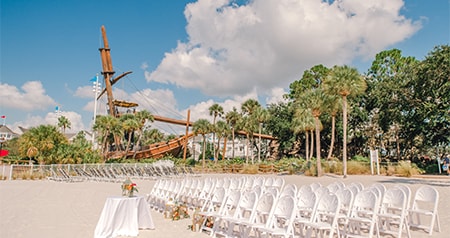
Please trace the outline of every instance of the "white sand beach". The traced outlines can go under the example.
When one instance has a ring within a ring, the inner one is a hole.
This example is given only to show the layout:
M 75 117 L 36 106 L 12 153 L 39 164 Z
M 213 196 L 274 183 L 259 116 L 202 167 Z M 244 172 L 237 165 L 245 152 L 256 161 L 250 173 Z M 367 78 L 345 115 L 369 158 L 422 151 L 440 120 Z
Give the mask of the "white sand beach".
M 107 196 L 116 196 L 121 194 L 120 184 L 104 182 L 60 182 L 41 180 L 32 181 L 28 180 L 6 180 L 0 182 L 0 238 L 60 238 L 80 238 L 93 237 L 95 228 L 106 200 Z M 356 181 L 368 186 L 374 183 L 383 183 L 387 188 L 400 184 L 408 185 L 414 194 L 418 187 L 426 184 L 434 187 L 440 192 L 439 213 L 441 232 L 434 232 L 432 237 L 449 237 L 450 231 L 450 208 L 449 204 L 450 196 L 450 176 L 425 176 L 410 178 L 405 178 L 381 176 L 361 176 L 351 175 L 345 179 L 339 176 L 328 175 L 318 178 L 299 175 L 263 175 L 267 176 L 282 176 L 286 182 L 298 185 L 309 184 L 316 182 L 326 185 L 338 180 L 348 184 Z M 192 223 L 190 219 L 184 219 L 177 221 L 165 219 L 161 213 L 151 211 L 155 226 L 155 230 L 140 230 L 139 237 L 154 237 L 161 238 L 182 237 L 186 238 L 195 237 L 210 237 L 205 233 L 199 233 L 188 230 L 188 225 Z M 144 195 L 150 192 L 156 180 L 135 180 L 139 189 L 139 195 Z M 431 237 L 423 231 L 412 230 L 412 237 Z M 253 176 L 251 175 L 205 174 L 200 177 L 217 176 Z

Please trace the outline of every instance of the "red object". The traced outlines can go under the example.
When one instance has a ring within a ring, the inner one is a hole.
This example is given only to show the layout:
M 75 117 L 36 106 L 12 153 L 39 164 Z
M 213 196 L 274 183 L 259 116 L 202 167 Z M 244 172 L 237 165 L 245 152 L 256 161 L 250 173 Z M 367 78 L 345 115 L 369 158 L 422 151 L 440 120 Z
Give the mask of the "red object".
M 4 119 L 7 117 L 4 115 L 2 115 L 1 118 Z
M 0 157 L 3 157 L 8 155 L 9 151 L 7 150 L 0 150 Z

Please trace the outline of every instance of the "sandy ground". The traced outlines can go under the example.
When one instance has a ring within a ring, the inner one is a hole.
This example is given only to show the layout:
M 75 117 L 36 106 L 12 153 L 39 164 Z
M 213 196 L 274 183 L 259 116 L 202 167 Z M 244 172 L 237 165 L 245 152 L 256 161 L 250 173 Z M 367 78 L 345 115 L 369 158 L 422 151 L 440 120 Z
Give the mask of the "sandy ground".
M 76 182 L 72 183 L 49 181 L 26 181 L 17 180 L 13 181 L 0 181 L 0 238 L 27 238 L 31 237 L 38 238 L 80 238 L 93 237 L 94 231 L 107 197 L 121 194 L 120 184 L 103 182 Z M 407 184 L 412 190 L 413 194 L 419 186 L 426 184 L 434 187 L 440 192 L 439 213 L 441 228 L 441 233 L 434 232 L 432 237 L 450 237 L 450 208 L 448 200 L 450 199 L 450 176 L 430 176 L 426 177 L 406 178 L 379 176 L 350 176 L 344 180 L 341 176 L 326 175 L 320 178 L 310 177 L 299 175 L 284 175 L 286 183 L 292 183 L 297 185 L 310 184 L 314 182 L 319 182 L 323 185 L 327 185 L 335 181 L 340 180 L 347 184 L 357 181 L 367 186 L 377 182 L 382 183 L 389 187 L 399 184 Z M 150 237 L 163 238 L 182 237 L 186 238 L 195 237 L 209 237 L 207 234 L 189 231 L 187 226 L 192 223 L 190 219 L 175 221 L 164 219 L 162 214 L 152 211 L 152 216 L 156 230 L 141 230 L 138 237 Z M 135 180 L 139 188 L 139 195 L 144 195 L 150 192 L 155 182 L 154 180 Z M 412 231 L 412 237 L 429 237 L 424 231 Z M 200 177 L 215 176 L 226 176 L 223 174 L 207 174 Z M 238 175 L 225 175 L 229 176 L 240 176 Z

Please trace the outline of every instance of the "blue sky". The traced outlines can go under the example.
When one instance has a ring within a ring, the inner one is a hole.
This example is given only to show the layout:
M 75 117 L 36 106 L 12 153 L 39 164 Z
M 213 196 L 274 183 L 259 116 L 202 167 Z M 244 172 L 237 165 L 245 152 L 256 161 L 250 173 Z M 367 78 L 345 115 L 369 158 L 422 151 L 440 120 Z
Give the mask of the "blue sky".
M 72 121 L 72 131 L 83 129 L 90 130 L 94 106 L 91 78 L 102 70 L 98 48 L 102 47 L 100 27 L 105 25 L 108 36 L 115 76 L 126 71 L 134 72 L 116 84 L 114 93 L 116 98 L 138 102 L 141 109 L 146 109 L 155 114 L 181 119 L 185 117 L 187 109 L 191 110 L 191 119 L 208 118 L 208 106 L 218 102 L 227 112 L 249 98 L 257 98 L 262 105 L 281 100 L 282 94 L 287 92 L 289 84 L 302 76 L 304 70 L 318 64 L 329 66 L 347 64 L 357 68 L 362 73 L 366 72 L 377 52 L 398 47 L 404 55 L 423 59 L 436 45 L 449 44 L 450 14 L 449 0 L 369 0 L 365 1 L 343 0 L 339 2 L 314 0 L 256 0 L 252 1 L 206 0 L 193 1 L 181 0 L 148 1 L 52 0 L 0 0 L 0 114 L 6 116 L 6 124 L 14 130 L 19 126 L 26 127 L 56 123 L 55 107 L 59 106 L 61 113 Z M 98 113 L 105 113 L 105 97 L 99 100 Z M 175 132 L 165 128 L 168 133 Z

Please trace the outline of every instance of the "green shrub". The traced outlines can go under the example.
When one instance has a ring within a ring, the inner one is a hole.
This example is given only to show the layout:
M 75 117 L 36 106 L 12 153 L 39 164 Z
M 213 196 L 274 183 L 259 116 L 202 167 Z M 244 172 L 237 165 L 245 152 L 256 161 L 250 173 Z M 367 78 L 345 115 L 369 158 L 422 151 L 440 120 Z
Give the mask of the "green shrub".
M 352 160 L 347 162 L 347 174 L 352 175 L 365 174 L 369 174 L 371 173 L 370 169 L 370 165 L 369 163 L 365 163 Z
M 417 164 L 412 163 L 409 161 L 401 161 L 397 164 L 396 169 L 396 174 L 403 177 L 410 177 L 414 175 L 418 175 L 424 172 L 415 165 Z

